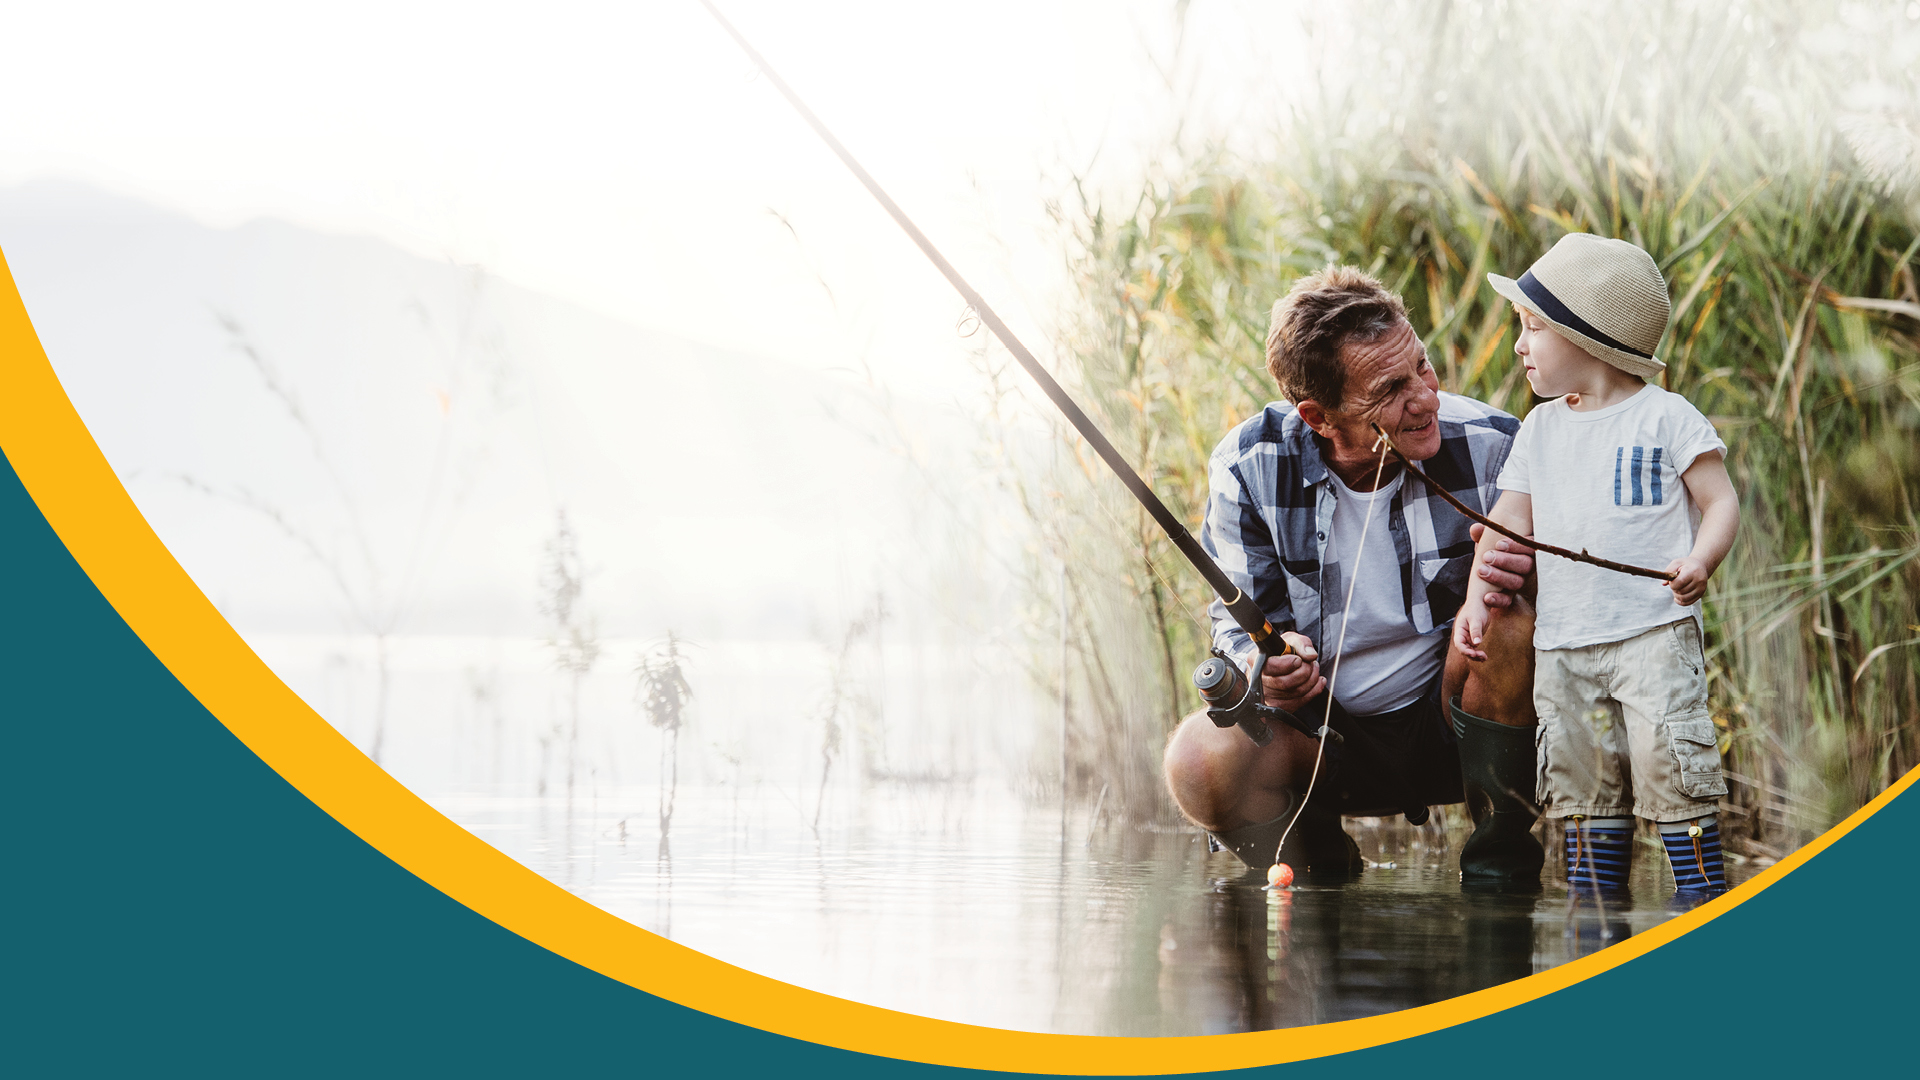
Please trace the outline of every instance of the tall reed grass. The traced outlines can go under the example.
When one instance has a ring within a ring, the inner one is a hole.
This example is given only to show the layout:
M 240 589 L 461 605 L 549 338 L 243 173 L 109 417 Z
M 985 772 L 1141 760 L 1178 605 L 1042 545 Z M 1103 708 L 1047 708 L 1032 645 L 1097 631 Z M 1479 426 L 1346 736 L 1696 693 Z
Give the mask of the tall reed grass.
M 1062 218 L 1072 233 L 1077 302 L 1060 335 L 1078 390 L 1172 508 L 1197 527 L 1206 496 L 1206 457 L 1228 428 L 1280 395 L 1262 366 L 1267 310 L 1296 277 L 1334 261 L 1363 266 L 1403 294 L 1447 388 L 1524 415 L 1534 402 L 1512 354 L 1513 317 L 1484 274 L 1517 274 L 1569 230 L 1628 238 L 1659 260 L 1674 293 L 1663 383 L 1710 414 L 1724 438 L 1745 514 L 1741 540 L 1712 583 L 1706 603 L 1713 711 L 1735 784 L 1727 805 L 1737 832 L 1763 854 L 1795 847 L 1920 763 L 1920 307 L 1915 266 L 1920 243 L 1920 22 L 1902 5 L 1668 2 L 1607 9 L 1566 5 L 1371 3 L 1310 29 L 1321 51 L 1282 130 L 1258 153 L 1170 144 L 1161 168 L 1128 199 L 1089 197 Z M 1080 467 L 1028 470 L 1020 486 L 1053 554 L 1066 557 L 1074 602 L 1082 782 L 1114 774 L 1150 791 L 1160 738 L 1192 704 L 1184 674 L 1206 653 L 1206 588 L 1082 448 Z M 1056 570 L 1034 559 L 1035 639 L 1047 642 Z M 1166 812 L 1146 798 L 1136 816 Z

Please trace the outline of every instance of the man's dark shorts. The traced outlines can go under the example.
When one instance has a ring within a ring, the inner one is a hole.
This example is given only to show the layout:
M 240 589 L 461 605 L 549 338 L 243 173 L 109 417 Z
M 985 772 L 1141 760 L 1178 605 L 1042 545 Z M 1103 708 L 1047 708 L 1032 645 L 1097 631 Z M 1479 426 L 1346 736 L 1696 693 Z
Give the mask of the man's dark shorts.
M 1355 718 L 1336 703 L 1331 706 L 1331 725 L 1344 739 L 1326 743 L 1327 756 L 1304 812 L 1353 816 L 1399 816 L 1409 808 L 1462 802 L 1463 793 L 1456 734 L 1441 710 L 1441 679 L 1437 676 L 1421 699 L 1405 707 L 1383 714 Z M 1278 855 L 1267 855 L 1281 842 L 1274 825 L 1295 820 L 1290 812 L 1272 822 L 1255 824 L 1217 835 L 1208 833 L 1210 851 L 1233 850 L 1249 867 L 1261 868 Z M 1316 726 L 1324 720 L 1329 709 L 1323 698 L 1304 707 L 1299 715 Z
M 1316 787 L 1312 802 L 1331 794 L 1331 807 L 1348 816 L 1393 816 L 1412 806 L 1428 806 L 1461 802 L 1464 797 L 1456 736 L 1442 706 L 1441 676 L 1437 675 L 1420 700 L 1392 712 L 1362 717 L 1352 716 L 1336 702 L 1332 707 L 1331 727 L 1346 738 L 1336 751 L 1330 746 L 1336 761 L 1329 788 Z M 1310 713 L 1318 720 L 1322 709 L 1309 706 Z

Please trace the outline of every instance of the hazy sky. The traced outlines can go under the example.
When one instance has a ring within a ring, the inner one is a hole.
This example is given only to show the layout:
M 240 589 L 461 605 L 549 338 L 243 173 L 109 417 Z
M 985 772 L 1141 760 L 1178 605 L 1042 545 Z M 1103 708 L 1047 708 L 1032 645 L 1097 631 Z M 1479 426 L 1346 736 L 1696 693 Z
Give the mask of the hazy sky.
M 79 179 L 227 226 L 264 214 L 327 230 L 372 233 L 422 254 L 464 261 L 641 325 L 819 367 L 868 366 L 901 390 L 966 394 L 974 379 L 954 341 L 960 302 L 694 0 L 607 4 L 366 3 L 349 0 L 303 11 L 253 3 L 11 5 L 0 60 L 0 184 L 50 175 Z M 1061 244 L 1044 210 L 1076 171 L 1124 184 L 1141 172 L 1143 148 L 1162 146 L 1181 102 L 1191 129 L 1262 134 L 1302 42 L 1287 5 L 1196 2 L 1181 39 L 1171 3 L 802 4 L 722 0 L 732 19 L 1043 356 L 1048 304 L 1058 291 Z

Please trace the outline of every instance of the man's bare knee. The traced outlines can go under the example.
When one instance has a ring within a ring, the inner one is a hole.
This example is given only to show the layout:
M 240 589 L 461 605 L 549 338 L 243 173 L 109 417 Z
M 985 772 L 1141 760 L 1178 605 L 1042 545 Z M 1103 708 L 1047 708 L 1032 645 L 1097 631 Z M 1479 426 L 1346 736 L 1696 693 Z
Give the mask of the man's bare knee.
M 1169 738 L 1163 763 L 1169 793 L 1183 814 L 1196 824 L 1211 831 L 1232 827 L 1231 817 L 1237 793 L 1245 784 L 1248 770 L 1245 761 L 1234 761 L 1235 756 L 1218 745 L 1217 730 L 1204 713 L 1195 713 L 1185 718 Z
M 1293 791 L 1305 784 L 1316 746 L 1312 740 L 1285 725 L 1275 725 L 1274 740 L 1263 747 L 1254 745 L 1238 728 L 1217 728 L 1203 712 L 1187 717 L 1169 740 L 1163 764 L 1170 794 L 1183 813 L 1196 824 L 1215 832 L 1268 821 L 1289 810 Z

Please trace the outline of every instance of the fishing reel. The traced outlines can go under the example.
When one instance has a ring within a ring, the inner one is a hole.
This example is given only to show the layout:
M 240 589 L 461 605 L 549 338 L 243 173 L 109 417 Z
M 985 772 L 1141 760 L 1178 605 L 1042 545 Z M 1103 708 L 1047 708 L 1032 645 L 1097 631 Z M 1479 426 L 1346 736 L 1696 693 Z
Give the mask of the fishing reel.
M 1258 746 L 1264 746 L 1272 741 L 1271 721 L 1285 723 L 1311 738 L 1320 739 L 1323 731 L 1334 742 L 1344 741 L 1339 733 L 1330 727 L 1317 727 L 1287 711 L 1264 703 L 1258 690 L 1258 681 L 1252 679 L 1218 647 L 1212 649 L 1212 657 L 1198 666 L 1193 674 L 1194 685 L 1208 705 L 1207 714 L 1216 726 L 1223 728 L 1238 726 Z

